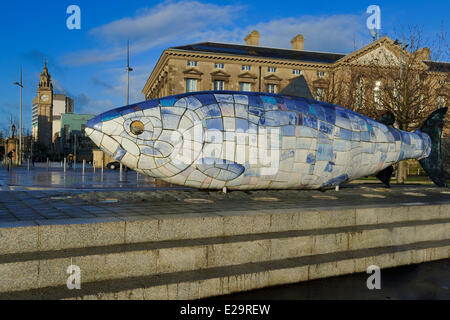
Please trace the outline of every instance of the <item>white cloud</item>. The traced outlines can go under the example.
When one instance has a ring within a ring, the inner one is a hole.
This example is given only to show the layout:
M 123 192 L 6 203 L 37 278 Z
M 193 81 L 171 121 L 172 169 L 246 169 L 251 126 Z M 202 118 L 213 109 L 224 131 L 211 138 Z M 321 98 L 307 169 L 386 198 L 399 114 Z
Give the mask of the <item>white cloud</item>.
M 185 44 L 192 42 L 207 41 L 242 43 L 244 38 L 251 30 L 255 29 L 259 31 L 261 35 L 260 46 L 290 48 L 290 40 L 299 33 L 303 34 L 305 38 L 305 50 L 337 52 L 351 52 L 355 47 L 361 47 L 366 41 L 368 35 L 365 25 L 365 16 L 359 15 L 301 16 L 271 20 L 248 26 L 237 26 L 238 20 L 245 12 L 245 7 L 241 6 L 221 5 L 202 3 L 195 1 L 183 0 L 178 2 L 166 1 L 150 9 L 140 9 L 134 17 L 126 17 L 92 29 L 89 33 L 100 41 L 99 48 L 79 51 L 71 53 L 63 57 L 63 63 L 69 65 L 83 65 L 120 60 L 126 55 L 125 43 L 129 39 L 131 43 L 131 49 L 134 55 L 153 49 L 159 46 L 169 46 Z
M 357 47 L 361 47 L 367 34 L 367 30 L 365 27 L 365 21 L 362 16 L 352 15 L 332 15 L 330 16 L 304 16 L 287 18 L 274 20 L 267 22 L 259 23 L 253 26 L 246 28 L 246 32 L 256 29 L 261 34 L 260 45 L 265 46 L 283 48 L 291 48 L 290 40 L 298 34 L 304 35 L 304 49 L 310 51 L 323 51 L 340 53 L 353 51 L 355 43 Z
M 114 103 L 110 99 L 100 100 L 95 100 L 85 93 L 80 94 L 72 97 L 74 98 L 74 102 L 76 110 L 76 113 L 97 114 L 105 111 L 114 107 Z
M 126 101 L 126 83 L 127 79 L 126 72 L 124 72 L 123 68 L 114 68 L 105 71 L 103 75 L 93 77 L 93 82 L 104 89 L 104 93 L 108 96 L 122 102 L 120 105 L 125 105 Z M 143 84 L 145 84 L 152 70 L 152 66 L 133 66 L 133 70 L 130 74 L 130 86 L 129 99 L 130 103 L 142 102 L 145 98 L 142 93 Z M 110 79 L 107 83 L 98 81 L 99 78 L 106 79 L 106 78 Z
M 53 86 L 54 90 L 55 93 L 62 94 L 66 94 L 66 90 L 65 89 L 62 85 L 58 80 L 53 78 L 52 81 Z
M 220 30 L 231 24 L 237 18 L 242 7 L 229 5 L 223 6 L 212 4 L 206 4 L 195 1 L 167 1 L 150 9 L 141 9 L 136 16 L 123 18 L 93 29 L 90 34 L 98 38 L 105 48 L 80 51 L 69 54 L 62 58 L 63 63 L 70 65 L 80 65 L 117 60 L 125 55 L 124 45 L 129 38 L 131 42 L 131 48 L 134 54 L 148 50 L 164 44 L 178 42 L 183 38 L 183 43 L 205 37 L 205 30 Z
M 90 30 L 90 34 L 98 40 L 99 46 L 95 49 L 75 52 L 63 57 L 63 63 L 70 65 L 82 65 L 122 60 L 126 55 L 126 40 L 130 38 L 133 60 L 140 60 L 140 66 L 132 64 L 134 70 L 130 75 L 130 103 L 144 100 L 141 91 L 156 62 L 153 58 L 136 59 L 137 55 L 147 53 L 146 57 L 160 55 L 160 48 L 204 41 L 238 43 L 243 44 L 245 35 L 255 29 L 261 33 L 260 46 L 291 48 L 290 40 L 299 33 L 305 37 L 304 49 L 312 51 L 349 52 L 363 45 L 368 34 L 365 25 L 365 15 L 296 16 L 271 20 L 257 21 L 250 25 L 239 25 L 239 20 L 245 13 L 245 7 L 201 3 L 196 1 L 183 0 L 177 2 L 167 1 L 150 9 L 141 9 L 132 17 L 126 17 Z M 95 85 L 102 88 L 102 93 L 119 105 L 125 105 L 126 75 L 124 68 L 110 68 L 93 77 L 92 80 Z M 83 108 L 103 111 L 113 103 L 109 100 L 95 101 L 88 96 L 82 95 L 77 98 Z M 152 48 L 159 51 L 151 52 Z M 148 60 L 146 64 L 142 62 Z

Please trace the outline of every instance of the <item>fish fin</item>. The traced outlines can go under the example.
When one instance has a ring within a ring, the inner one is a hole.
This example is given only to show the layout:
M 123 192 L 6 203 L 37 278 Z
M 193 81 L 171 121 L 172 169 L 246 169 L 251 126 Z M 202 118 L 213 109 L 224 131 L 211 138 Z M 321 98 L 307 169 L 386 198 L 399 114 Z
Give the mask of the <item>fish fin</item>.
M 378 122 L 387 125 L 392 126 L 395 122 L 396 119 L 393 113 L 389 111 L 387 111 L 378 118 L 375 120 Z
M 237 163 L 217 158 L 202 158 L 197 165 L 197 169 L 207 176 L 218 180 L 225 181 L 230 181 L 235 179 L 242 175 L 245 170 L 245 167 Z
M 379 172 L 378 173 L 376 176 L 379 180 L 389 188 L 390 188 L 390 183 L 392 175 L 394 170 L 393 166 L 390 166 Z
M 440 187 L 446 187 L 446 182 L 444 173 L 443 168 L 443 163 L 441 155 L 441 140 L 442 130 L 444 123 L 445 116 L 448 108 L 442 108 L 433 112 L 429 117 L 424 123 L 420 129 L 424 133 L 428 134 L 431 140 L 431 152 L 429 156 L 419 161 L 424 170 L 435 184 Z

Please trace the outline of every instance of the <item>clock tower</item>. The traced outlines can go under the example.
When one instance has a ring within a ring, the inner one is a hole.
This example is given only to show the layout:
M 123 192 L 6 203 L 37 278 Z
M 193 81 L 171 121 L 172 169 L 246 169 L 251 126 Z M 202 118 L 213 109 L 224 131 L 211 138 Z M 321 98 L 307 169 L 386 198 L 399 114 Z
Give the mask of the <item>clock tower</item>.
M 42 145 L 47 147 L 49 151 L 51 150 L 52 138 L 53 107 L 53 88 L 52 83 L 51 76 L 48 71 L 46 62 L 44 68 L 40 76 L 40 79 L 38 87 L 37 104 L 37 139 Z

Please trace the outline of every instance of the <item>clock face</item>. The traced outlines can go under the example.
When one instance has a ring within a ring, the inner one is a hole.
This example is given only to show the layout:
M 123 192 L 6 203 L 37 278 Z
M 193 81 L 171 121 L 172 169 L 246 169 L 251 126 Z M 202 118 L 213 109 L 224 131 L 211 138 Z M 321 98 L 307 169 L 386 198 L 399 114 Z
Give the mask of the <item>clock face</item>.
M 49 96 L 45 94 L 41 96 L 41 100 L 45 102 L 49 100 Z

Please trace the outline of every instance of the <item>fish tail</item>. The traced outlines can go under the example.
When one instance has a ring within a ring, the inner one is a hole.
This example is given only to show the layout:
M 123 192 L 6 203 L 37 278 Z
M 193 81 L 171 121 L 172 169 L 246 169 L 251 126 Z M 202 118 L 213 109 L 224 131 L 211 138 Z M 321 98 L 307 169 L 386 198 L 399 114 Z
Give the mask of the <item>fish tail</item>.
M 426 158 L 419 160 L 420 164 L 431 179 L 437 186 L 442 187 L 446 187 L 446 182 L 444 173 L 443 168 L 443 163 L 441 155 L 441 138 L 444 121 L 448 108 L 442 108 L 433 112 L 424 123 L 420 129 L 424 133 L 428 134 L 431 140 L 431 150 L 430 155 Z

